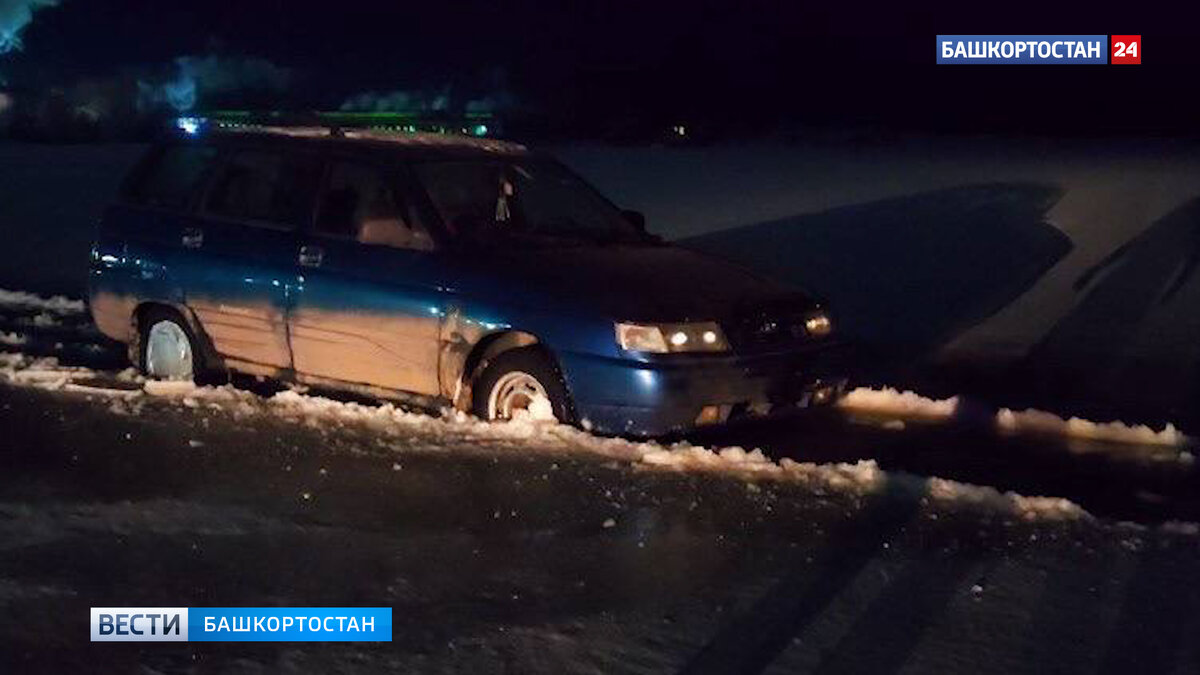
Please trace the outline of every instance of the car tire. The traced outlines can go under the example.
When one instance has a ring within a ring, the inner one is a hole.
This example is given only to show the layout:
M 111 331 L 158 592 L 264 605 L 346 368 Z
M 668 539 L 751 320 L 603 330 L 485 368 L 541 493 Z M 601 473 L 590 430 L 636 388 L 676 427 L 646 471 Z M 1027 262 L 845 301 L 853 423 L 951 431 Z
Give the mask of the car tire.
M 550 357 L 540 348 L 532 346 L 504 352 L 487 363 L 472 387 L 472 412 L 481 419 L 491 421 L 510 419 L 512 411 L 529 406 L 535 394 L 544 394 L 555 419 L 562 423 L 572 424 L 574 418 L 567 388 L 559 371 Z M 536 419 L 540 411 L 532 410 Z
M 197 382 L 205 374 L 203 354 L 199 342 L 187 324 L 178 313 L 168 309 L 153 308 L 141 318 L 139 368 L 145 376 L 152 379 Z

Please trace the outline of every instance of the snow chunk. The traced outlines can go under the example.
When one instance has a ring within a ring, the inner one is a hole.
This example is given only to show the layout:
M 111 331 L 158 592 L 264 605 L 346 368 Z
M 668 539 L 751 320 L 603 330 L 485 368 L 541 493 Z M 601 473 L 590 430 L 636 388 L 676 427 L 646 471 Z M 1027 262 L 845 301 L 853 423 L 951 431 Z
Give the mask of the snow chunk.
M 177 381 L 157 380 L 147 380 L 143 386 L 144 391 L 151 396 L 170 397 L 178 397 L 187 396 L 195 393 L 199 389 L 193 382 L 181 380 Z
M 546 421 L 553 422 L 558 420 L 554 414 L 552 405 L 548 398 L 542 395 L 538 395 L 533 398 L 529 405 L 527 413 L 531 420 L 538 421 Z
M 92 377 L 95 373 L 88 368 L 59 366 L 58 360 L 52 357 L 36 358 L 18 353 L 0 353 L 0 377 L 15 384 L 24 385 L 53 390 L 61 389 L 70 382 L 73 377 Z
M 925 481 L 929 497 L 934 500 L 959 504 L 971 504 L 991 510 L 1013 514 L 1026 520 L 1052 520 L 1077 519 L 1088 515 L 1081 507 L 1067 499 L 1051 497 L 1029 497 L 1010 492 L 1001 493 L 993 487 L 971 485 L 938 478 L 931 478 Z
M 884 485 L 887 477 L 874 460 L 861 460 L 855 463 L 818 464 L 807 462 L 798 462 L 785 458 L 780 461 L 780 466 L 784 474 L 793 481 L 797 481 L 819 490 L 830 489 L 857 495 L 863 495 L 879 491 Z
M 1033 409 L 1017 412 L 1006 408 L 999 411 L 996 416 L 996 425 L 1000 431 L 1008 433 L 1033 433 L 1083 439 L 1145 445 L 1183 447 L 1189 440 L 1170 423 L 1164 429 L 1157 431 L 1145 425 L 1129 425 L 1120 421 L 1099 423 L 1075 417 L 1066 420 L 1054 414 Z
M 123 399 L 130 399 L 138 397 L 143 393 L 139 390 L 129 389 L 121 389 L 108 387 L 94 386 L 72 382 L 67 382 L 63 387 L 63 391 L 68 391 L 88 394 Z
M 847 393 L 838 403 L 841 408 L 853 412 L 888 415 L 897 417 L 940 420 L 948 419 L 954 415 L 959 403 L 958 396 L 940 400 L 927 398 L 910 391 L 899 391 L 889 387 L 884 389 L 857 388 Z
M 53 315 L 48 313 L 43 312 L 34 316 L 31 321 L 31 324 L 36 327 L 41 328 L 57 327 L 62 325 L 61 321 Z
M 135 367 L 128 367 L 118 372 L 115 377 L 119 381 L 137 383 L 143 383 L 147 380 Z
M 1192 522 L 1168 521 L 1163 523 L 1159 526 L 1159 530 L 1164 533 L 1185 536 L 1195 536 L 1200 535 L 1200 524 Z

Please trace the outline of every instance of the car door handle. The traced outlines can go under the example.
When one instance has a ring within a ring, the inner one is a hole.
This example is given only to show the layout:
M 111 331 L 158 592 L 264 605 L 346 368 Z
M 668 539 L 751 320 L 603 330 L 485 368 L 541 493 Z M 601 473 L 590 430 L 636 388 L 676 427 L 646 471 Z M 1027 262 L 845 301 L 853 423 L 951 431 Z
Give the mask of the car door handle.
M 301 247 L 299 251 L 298 261 L 300 265 L 308 267 L 317 267 L 321 265 L 323 258 L 323 250 L 317 246 L 306 245 Z
M 182 245 L 187 248 L 200 248 L 203 244 L 203 231 L 195 228 L 187 228 L 183 230 L 181 240 Z

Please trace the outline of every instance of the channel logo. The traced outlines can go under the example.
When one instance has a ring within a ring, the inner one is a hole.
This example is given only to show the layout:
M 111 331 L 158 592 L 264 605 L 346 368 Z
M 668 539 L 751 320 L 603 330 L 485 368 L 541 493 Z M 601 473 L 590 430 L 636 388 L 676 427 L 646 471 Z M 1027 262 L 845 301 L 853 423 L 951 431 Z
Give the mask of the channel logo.
M 90 634 L 92 642 L 200 642 L 254 641 L 301 642 L 326 641 L 391 641 L 391 608 L 173 608 L 151 607 L 92 607 Z
M 128 607 L 124 608 L 102 607 L 92 607 L 91 611 L 90 632 L 92 642 L 188 642 L 188 608 L 172 608 Z
M 1067 65 L 1104 65 L 1109 63 L 1109 36 L 1105 35 L 937 35 L 937 63 L 944 65 L 990 65 L 1003 64 L 1026 65 L 1048 64 Z M 1140 36 L 1122 36 L 1139 38 L 1135 51 L 1140 49 Z M 1114 63 L 1131 61 L 1118 61 L 1114 58 Z

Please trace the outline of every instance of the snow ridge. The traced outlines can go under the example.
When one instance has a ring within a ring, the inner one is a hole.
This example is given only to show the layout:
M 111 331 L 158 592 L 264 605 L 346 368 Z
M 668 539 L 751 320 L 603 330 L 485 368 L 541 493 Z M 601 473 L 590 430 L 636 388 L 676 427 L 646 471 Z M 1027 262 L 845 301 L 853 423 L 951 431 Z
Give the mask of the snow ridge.
M 1160 430 L 1155 430 L 1146 425 L 1133 425 L 1120 421 L 1096 422 L 1076 417 L 1065 419 L 1048 412 L 1032 409 L 1017 412 L 1004 407 L 994 415 L 994 425 L 999 432 L 1014 434 L 1037 434 L 1096 441 L 1181 448 L 1189 445 L 1191 440 L 1171 423 Z M 853 413 L 878 415 L 901 419 L 936 421 L 948 420 L 954 416 L 961 402 L 957 396 L 946 399 L 930 399 L 910 391 L 901 391 L 891 388 L 874 389 L 858 388 L 849 392 L 839 403 L 840 407 Z M 1187 452 L 1180 455 L 1190 457 Z
M 190 408 L 206 407 L 243 415 L 277 415 L 323 429 L 349 424 L 362 425 L 383 434 L 421 440 L 424 448 L 451 451 L 459 442 L 484 440 L 536 452 L 580 452 L 629 463 L 647 470 L 689 471 L 719 474 L 747 481 L 767 480 L 802 485 L 815 492 L 864 497 L 890 490 L 946 507 L 983 509 L 1027 520 L 1071 520 L 1092 518 L 1081 507 L 1067 500 L 1053 497 L 1032 497 L 936 478 L 925 478 L 898 472 L 884 472 L 873 459 L 850 463 L 823 464 L 785 459 L 775 462 L 758 449 L 747 450 L 739 447 L 709 448 L 683 442 L 666 445 L 655 442 L 600 437 L 531 414 L 503 424 L 489 423 L 455 410 L 444 410 L 440 417 L 405 410 L 389 403 L 374 405 L 338 401 L 288 390 L 266 398 L 229 386 L 199 387 L 187 382 L 144 381 L 124 370 L 117 380 L 142 385 L 140 389 L 108 389 L 72 382 L 95 378 L 99 374 L 84 368 L 64 368 L 53 358 L 34 359 L 20 354 L 0 354 L 0 378 L 17 385 L 98 395 L 108 398 L 111 413 L 139 415 L 150 400 L 165 399 Z
M 1008 433 L 1036 433 L 1083 439 L 1166 446 L 1181 447 L 1187 444 L 1188 438 L 1169 422 L 1162 430 L 1156 431 L 1146 425 L 1130 425 L 1119 421 L 1099 423 L 1075 417 L 1064 419 L 1051 413 L 1030 409 L 1018 412 L 1006 408 L 1000 410 L 996 416 L 997 428 Z
M 85 306 L 83 301 L 59 296 L 45 297 L 22 291 L 16 291 L 4 289 L 0 289 L 0 307 L 28 310 L 30 309 L 47 311 L 59 314 L 78 314 L 84 311 Z

